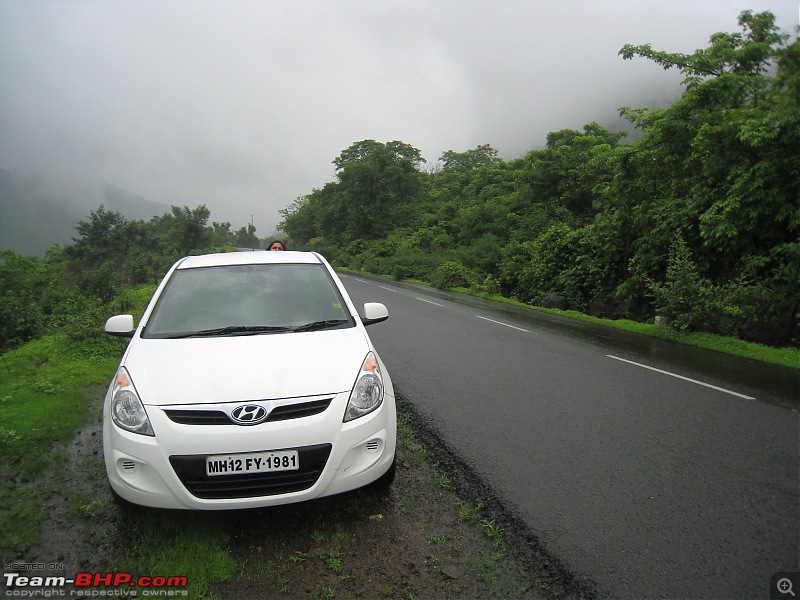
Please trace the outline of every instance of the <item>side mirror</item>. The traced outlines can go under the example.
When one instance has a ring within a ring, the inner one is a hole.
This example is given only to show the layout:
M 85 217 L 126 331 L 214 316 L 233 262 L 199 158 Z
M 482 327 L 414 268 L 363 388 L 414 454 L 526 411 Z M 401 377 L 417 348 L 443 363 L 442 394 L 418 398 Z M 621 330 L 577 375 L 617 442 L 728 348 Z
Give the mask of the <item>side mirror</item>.
M 364 303 L 364 315 L 361 319 L 362 323 L 366 326 L 385 321 L 389 317 L 387 308 L 382 303 Z
M 135 330 L 133 315 L 117 315 L 111 317 L 106 321 L 105 328 L 105 332 L 113 336 L 124 337 L 132 337 Z

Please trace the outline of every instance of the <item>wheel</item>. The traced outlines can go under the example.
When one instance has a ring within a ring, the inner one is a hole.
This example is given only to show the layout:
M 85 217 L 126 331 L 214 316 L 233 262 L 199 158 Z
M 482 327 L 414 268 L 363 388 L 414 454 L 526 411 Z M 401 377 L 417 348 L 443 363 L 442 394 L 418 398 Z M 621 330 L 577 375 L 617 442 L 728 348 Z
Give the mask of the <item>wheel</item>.
M 368 488 L 372 490 L 379 491 L 387 490 L 394 481 L 396 473 L 396 454 L 389 469 L 380 477 L 369 485 Z
M 113 488 L 109 486 L 110 491 L 114 502 L 122 511 L 129 512 L 138 512 L 142 511 L 143 507 L 139 505 L 133 503 L 121 497 Z

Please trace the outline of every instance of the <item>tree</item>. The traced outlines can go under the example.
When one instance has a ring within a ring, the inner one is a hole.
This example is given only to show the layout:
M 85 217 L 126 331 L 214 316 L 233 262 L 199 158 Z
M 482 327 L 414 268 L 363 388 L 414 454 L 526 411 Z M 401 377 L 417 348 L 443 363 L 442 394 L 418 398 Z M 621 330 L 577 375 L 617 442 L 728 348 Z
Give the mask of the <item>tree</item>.
M 649 162 L 658 172 L 644 168 L 634 175 L 639 182 L 653 181 L 688 220 L 686 243 L 703 246 L 697 261 L 717 277 L 731 277 L 742 267 L 742 260 L 755 254 L 762 255 L 770 248 L 795 241 L 800 224 L 797 215 L 800 192 L 800 112 L 793 96 L 800 73 L 795 62 L 788 59 L 797 52 L 797 41 L 790 47 L 783 46 L 788 36 L 777 31 L 772 14 L 744 11 L 739 19 L 743 34 L 715 34 L 708 49 L 685 55 L 655 51 L 649 46 L 625 46 L 621 52 L 624 58 L 640 55 L 651 59 L 667 68 L 678 67 L 686 76 L 687 90 L 679 101 L 667 110 L 622 112 L 646 131 L 641 147 L 651 156 Z M 777 76 L 769 75 L 777 67 Z
M 303 246 L 316 235 L 319 217 L 316 213 L 314 203 L 312 199 L 317 190 L 313 190 L 311 194 L 297 197 L 291 205 L 279 211 L 282 219 L 278 226 L 279 230 L 287 233 L 294 242 Z
M 258 248 L 260 243 L 259 239 L 255 234 L 256 228 L 253 224 L 249 224 L 240 228 L 233 236 L 233 242 L 236 247 L 241 248 Z
M 381 169 L 385 168 L 391 163 L 402 163 L 417 170 L 425 161 L 418 150 L 410 145 L 400 141 L 392 141 L 384 144 L 370 139 L 356 142 L 342 152 L 333 162 L 338 173 L 351 165 L 363 164 L 367 162 L 373 163 Z
M 425 175 L 418 170 L 424 160 L 416 148 L 399 141 L 383 143 L 372 140 L 364 140 L 355 143 L 343 151 L 333 162 L 336 168 L 337 182 L 330 183 L 299 200 L 281 214 L 285 217 L 279 227 L 301 244 L 316 238 L 325 238 L 328 242 L 340 247 L 358 240 L 367 240 L 384 238 L 397 227 L 404 225 L 414 218 L 423 189 Z
M 104 262 L 111 260 L 121 263 L 128 248 L 131 240 L 127 234 L 125 217 L 118 211 L 107 211 L 101 203 L 97 210 L 90 212 L 88 219 L 79 221 L 76 227 L 79 236 L 73 239 L 73 244 L 68 247 L 68 255 L 80 263 L 84 269 L 97 267 Z
M 212 231 L 206 226 L 211 212 L 205 205 L 200 205 L 192 210 L 187 206 L 180 207 L 171 205 L 171 213 L 156 219 L 155 225 L 168 246 L 179 254 L 184 256 L 189 254 L 194 250 L 206 249 L 211 245 Z
M 676 231 L 681 233 L 696 263 L 699 276 L 719 285 L 741 280 L 768 288 L 780 313 L 795 315 L 798 306 L 800 270 L 800 111 L 797 100 L 800 81 L 798 40 L 787 46 L 788 35 L 780 33 L 771 13 L 742 12 L 739 19 L 742 33 L 712 35 L 709 48 L 686 55 L 655 51 L 648 46 L 624 46 L 620 53 L 625 59 L 643 55 L 667 68 L 678 67 L 685 76 L 686 90 L 680 100 L 666 110 L 622 110 L 645 134 L 638 148 L 628 154 L 610 188 L 616 197 L 636 199 L 641 220 L 639 251 L 648 247 L 658 266 L 642 255 L 639 262 L 647 273 L 664 275 L 665 261 L 663 251 Z
M 778 48 L 783 47 L 790 36 L 781 32 L 775 23 L 775 14 L 765 12 L 754 14 L 749 10 L 741 13 L 738 20 L 743 33 L 717 33 L 711 36 L 709 48 L 699 49 L 690 55 L 653 50 L 650 44 L 636 46 L 629 44 L 623 46 L 619 53 L 626 61 L 638 55 L 647 58 L 662 66 L 666 70 L 677 66 L 686 77 L 683 83 L 690 87 L 698 86 L 709 78 L 716 78 L 728 75 L 759 77 L 767 74 L 773 67 Z
M 525 158 L 526 166 L 523 175 L 524 180 L 530 188 L 531 195 L 536 201 L 564 207 L 577 217 L 587 220 L 594 214 L 593 205 L 595 186 L 611 180 L 615 164 L 607 158 L 613 154 L 625 132 L 612 133 L 594 122 L 584 126 L 583 132 L 566 129 L 548 134 L 546 149 L 530 151 Z
M 712 330 L 723 321 L 748 338 L 787 344 L 800 338 L 800 150 L 800 46 L 776 29 L 774 15 L 747 11 L 740 14 L 741 33 L 714 33 L 708 47 L 689 54 L 670 53 L 643 46 L 626 45 L 619 53 L 625 59 L 641 57 L 683 72 L 685 89 L 680 99 L 668 108 L 621 108 L 621 113 L 643 132 L 639 142 L 622 144 L 622 135 L 591 122 L 582 129 L 551 131 L 544 147 L 507 163 L 488 144 L 463 152 L 446 151 L 440 158 L 441 169 L 420 173 L 420 153 L 406 143 L 366 140 L 355 143 L 334 160 L 337 180 L 298 199 L 284 211 L 281 228 L 299 243 L 327 252 L 332 261 L 385 274 L 425 278 L 469 272 L 475 282 L 487 275 L 517 297 L 534 301 L 542 292 L 559 292 L 576 307 L 601 306 L 638 318 L 653 316 L 655 290 L 660 309 L 694 286 L 696 293 L 682 322 Z
M 42 292 L 46 285 L 48 273 L 42 260 L 34 257 L 25 257 L 11 250 L 0 250 L 0 353 L 17 346 L 37 336 L 44 328 L 43 315 L 40 303 Z
M 231 222 L 225 222 L 219 223 L 217 222 L 212 222 L 212 231 L 211 246 L 218 247 L 233 245 L 234 235 L 231 231 Z
M 497 158 L 498 151 L 487 144 L 485 144 L 461 153 L 450 150 L 444 152 L 440 158 L 444 170 L 457 171 L 472 171 L 482 167 L 497 163 L 502 159 Z

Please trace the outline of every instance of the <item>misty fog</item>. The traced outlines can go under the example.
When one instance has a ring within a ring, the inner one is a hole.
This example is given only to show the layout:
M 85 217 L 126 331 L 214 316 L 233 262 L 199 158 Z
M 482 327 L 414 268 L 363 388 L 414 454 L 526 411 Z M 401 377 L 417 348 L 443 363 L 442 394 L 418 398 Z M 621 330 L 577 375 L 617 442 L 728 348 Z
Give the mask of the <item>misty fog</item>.
M 616 54 L 625 43 L 650 43 L 657 49 L 686 53 L 706 46 L 711 33 L 738 30 L 737 18 L 741 10 L 773 11 L 784 31 L 792 32 L 798 21 L 796 0 L 679 0 L 668 3 L 633 0 L 534 0 L 270 1 L 200 1 L 0 0 L 0 168 L 60 174 L 103 181 L 163 205 L 208 205 L 214 221 L 230 221 L 237 227 L 254 219 L 260 235 L 267 235 L 279 220 L 278 211 L 300 196 L 335 179 L 331 161 L 353 142 L 364 139 L 401 140 L 416 147 L 433 164 L 445 150 L 461 151 L 488 143 L 507 161 L 544 145 L 547 133 L 596 121 L 611 129 L 622 128 L 618 107 L 667 105 L 681 95 L 680 76 L 643 59 L 624 61 Z

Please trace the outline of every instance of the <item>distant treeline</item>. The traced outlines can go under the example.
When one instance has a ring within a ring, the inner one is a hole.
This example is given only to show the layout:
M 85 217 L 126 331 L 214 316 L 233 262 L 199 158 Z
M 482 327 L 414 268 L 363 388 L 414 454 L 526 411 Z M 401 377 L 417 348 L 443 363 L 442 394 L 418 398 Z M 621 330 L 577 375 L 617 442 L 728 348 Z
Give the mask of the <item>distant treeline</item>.
M 300 198 L 282 212 L 281 226 L 296 247 L 318 250 L 339 266 L 400 278 L 416 278 L 444 288 L 462 287 L 507 295 L 535 304 L 556 294 L 568 307 L 596 315 L 647 320 L 657 314 L 668 318 L 675 329 L 717 332 L 775 345 L 797 345 L 800 335 L 800 45 L 776 27 L 774 14 L 746 12 L 740 14 L 741 33 L 713 35 L 709 47 L 687 55 L 655 51 L 650 45 L 622 47 L 622 58 L 647 57 L 665 68 L 678 68 L 685 77 L 682 97 L 668 109 L 620 109 L 641 132 L 640 142 L 621 144 L 623 136 L 592 123 L 581 131 L 563 130 L 548 134 L 546 147 L 511 161 L 502 161 L 488 144 L 463 152 L 445 151 L 436 167 L 426 169 L 419 151 L 405 142 L 356 142 L 335 159 L 336 180 Z
M 665 53 L 646 46 L 624 46 L 622 58 L 644 57 L 685 74 L 683 97 L 668 109 L 620 109 L 641 132 L 640 141 L 622 145 L 623 135 L 589 123 L 582 131 L 562 130 L 548 134 L 546 147 L 511 161 L 502 161 L 488 144 L 463 152 L 445 151 L 436 167 L 427 167 L 418 150 L 407 143 L 366 140 L 351 145 L 334 160 L 337 180 L 300 198 L 284 210 L 281 226 L 293 248 L 318 250 L 336 265 L 399 278 L 417 278 L 443 288 L 461 287 L 509 296 L 534 304 L 556 297 L 568 307 L 595 315 L 644 321 L 664 315 L 677 330 L 715 332 L 778 346 L 799 345 L 800 333 L 800 44 L 776 28 L 774 14 L 745 12 L 739 16 L 742 33 L 713 35 L 709 47 L 689 55 Z M 105 316 L 140 303 L 130 284 L 154 283 L 179 256 L 237 247 L 265 247 L 251 225 L 232 232 L 230 223 L 208 223 L 208 208 L 172 207 L 170 213 L 143 222 L 100 207 L 77 225 L 72 245 L 51 247 L 44 258 L 26 257 L 10 250 L 0 251 L 0 353 L 54 329 L 76 338 L 99 336 Z
M 43 258 L 22 255 L 12 250 L 0 250 L 0 353 L 43 335 L 59 331 L 77 339 L 101 336 L 103 322 L 110 313 L 131 310 L 131 285 L 157 283 L 175 261 L 185 255 L 245 248 L 262 248 L 266 242 L 255 235 L 256 228 L 251 224 L 232 232 L 230 222 L 207 224 L 211 213 L 204 204 L 195 208 L 172 206 L 171 212 L 147 221 L 126 219 L 120 212 L 106 210 L 102 205 L 76 226 L 77 234 L 72 244 L 51 246 Z

